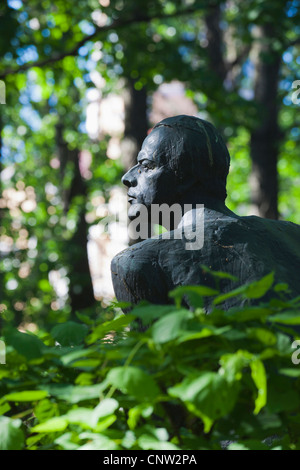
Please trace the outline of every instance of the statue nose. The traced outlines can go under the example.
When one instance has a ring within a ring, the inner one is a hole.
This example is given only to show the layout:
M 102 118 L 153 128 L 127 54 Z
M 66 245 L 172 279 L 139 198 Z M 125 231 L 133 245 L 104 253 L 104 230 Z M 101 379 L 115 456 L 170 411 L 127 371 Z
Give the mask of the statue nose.
M 134 186 L 137 184 L 136 179 L 136 175 L 135 177 L 136 171 L 136 167 L 133 167 L 123 176 L 121 181 L 125 186 L 130 187 Z

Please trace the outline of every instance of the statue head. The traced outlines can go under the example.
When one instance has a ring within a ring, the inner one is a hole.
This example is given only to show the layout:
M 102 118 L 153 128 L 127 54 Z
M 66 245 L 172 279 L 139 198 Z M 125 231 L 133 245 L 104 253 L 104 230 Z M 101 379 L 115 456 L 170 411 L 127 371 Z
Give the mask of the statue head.
M 226 181 L 229 170 L 230 158 L 227 148 L 221 136 L 211 123 L 193 116 L 180 115 L 164 119 L 157 124 L 144 141 L 137 158 L 137 164 L 133 167 L 123 176 L 122 181 L 128 188 L 128 199 L 131 206 L 128 213 L 129 218 L 134 218 L 140 204 L 150 208 L 151 204 L 161 204 L 165 203 L 169 205 L 176 203 L 184 204 L 190 201 L 192 195 L 199 204 L 203 202 L 200 198 L 211 198 L 224 202 L 226 195 Z

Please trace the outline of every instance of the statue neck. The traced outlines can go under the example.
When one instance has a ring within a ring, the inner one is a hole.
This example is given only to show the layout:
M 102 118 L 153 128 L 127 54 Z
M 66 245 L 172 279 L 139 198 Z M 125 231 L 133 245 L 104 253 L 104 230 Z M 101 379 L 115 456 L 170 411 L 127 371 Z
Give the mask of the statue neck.
M 189 194 L 185 194 L 182 198 L 182 200 L 176 201 L 181 205 L 183 212 L 186 212 L 184 205 L 189 205 L 193 207 L 191 208 L 196 208 L 196 204 L 203 204 L 206 209 L 210 209 L 231 217 L 238 218 L 236 214 L 229 209 L 227 207 L 224 202 L 218 199 L 200 194 L 191 193 Z

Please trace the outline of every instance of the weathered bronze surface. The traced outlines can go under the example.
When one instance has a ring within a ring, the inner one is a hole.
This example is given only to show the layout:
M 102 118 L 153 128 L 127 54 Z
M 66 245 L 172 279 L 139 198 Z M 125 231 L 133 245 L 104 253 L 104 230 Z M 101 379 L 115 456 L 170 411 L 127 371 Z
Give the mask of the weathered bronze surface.
M 184 205 L 189 204 L 194 208 L 198 204 L 204 204 L 204 246 L 200 249 L 186 250 L 186 239 L 168 239 L 166 234 L 139 242 L 115 256 L 111 264 L 113 284 L 117 300 L 137 303 L 142 300 L 163 304 L 171 303 L 168 292 L 178 286 L 187 285 L 203 285 L 216 288 L 215 279 L 200 266 L 204 265 L 215 271 L 223 271 L 237 277 L 238 281 L 223 278 L 220 283 L 220 289 L 224 293 L 248 282 L 258 279 L 274 270 L 276 282 L 288 283 L 291 296 L 300 295 L 300 226 L 290 222 L 269 220 L 254 216 L 240 217 L 228 209 L 225 204 L 226 192 L 226 180 L 229 169 L 230 157 L 222 137 L 210 123 L 192 116 L 176 116 L 164 120 L 157 124 L 145 140 L 137 159 L 137 164 L 126 173 L 122 180 L 127 187 L 130 206 L 128 214 L 130 221 L 138 217 L 140 205 L 144 205 L 150 210 L 152 204 L 180 204 L 184 214 Z M 223 305 L 224 309 L 246 302 L 240 296 L 226 301 Z M 172 236 L 182 230 L 171 224 L 169 228 Z M 212 308 L 208 296 L 205 307 L 207 313 Z M 192 211 L 183 218 L 191 220 Z

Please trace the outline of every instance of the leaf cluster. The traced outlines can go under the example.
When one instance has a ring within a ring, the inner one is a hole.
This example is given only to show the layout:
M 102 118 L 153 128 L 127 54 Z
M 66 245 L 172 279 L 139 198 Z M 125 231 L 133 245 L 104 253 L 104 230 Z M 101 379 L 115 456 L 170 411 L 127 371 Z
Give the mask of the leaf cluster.
M 117 303 L 109 308 L 114 311 L 114 318 L 108 321 L 102 318 L 95 321 L 78 312 L 79 322 L 68 322 L 56 325 L 49 332 L 41 331 L 36 334 L 22 333 L 8 326 L 3 337 L 7 348 L 6 365 L 1 365 L 0 449 L 82 449 L 131 450 L 150 449 L 162 450 L 213 449 L 299 449 L 300 403 L 299 397 L 300 371 L 294 342 L 299 336 L 297 328 L 300 323 L 300 299 L 286 300 L 287 285 L 277 284 L 272 291 L 282 297 L 254 306 L 249 305 L 225 311 L 221 308 L 223 297 L 216 291 L 200 286 L 181 287 L 170 293 L 176 304 L 160 306 L 143 303 L 134 307 L 129 314 L 123 316 Z M 245 299 L 262 298 L 272 287 L 273 273 L 263 279 L 229 295 L 243 295 Z M 205 314 L 202 307 L 204 296 L 213 296 L 215 308 L 210 315 Z M 181 302 L 185 295 L 190 296 L 194 311 L 183 308 Z M 137 326 L 137 321 L 148 328 L 143 332 Z M 222 278 L 222 273 L 214 273 L 217 278 Z

